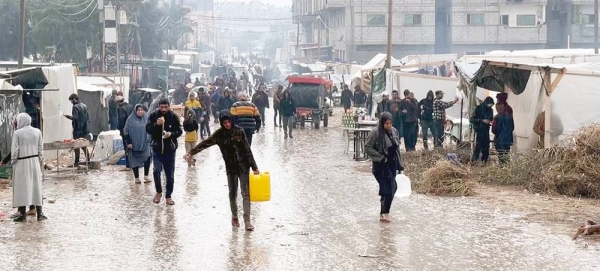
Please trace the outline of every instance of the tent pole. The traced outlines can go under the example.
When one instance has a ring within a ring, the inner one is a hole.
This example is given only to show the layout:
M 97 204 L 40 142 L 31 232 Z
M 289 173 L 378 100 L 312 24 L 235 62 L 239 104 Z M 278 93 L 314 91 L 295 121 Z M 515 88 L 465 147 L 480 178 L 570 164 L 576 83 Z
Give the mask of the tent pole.
M 551 123 L 551 93 L 552 91 L 551 72 L 546 70 L 544 72 L 544 76 L 545 96 L 545 103 L 544 107 L 545 113 L 544 127 L 545 125 L 544 142 L 544 148 L 548 148 L 552 146 L 551 133 L 551 128 L 552 130 Z
M 463 124 L 463 115 L 464 103 L 464 99 L 465 98 L 461 99 L 460 120 L 460 124 L 459 139 L 458 141 L 459 143 L 462 142 L 462 138 Z

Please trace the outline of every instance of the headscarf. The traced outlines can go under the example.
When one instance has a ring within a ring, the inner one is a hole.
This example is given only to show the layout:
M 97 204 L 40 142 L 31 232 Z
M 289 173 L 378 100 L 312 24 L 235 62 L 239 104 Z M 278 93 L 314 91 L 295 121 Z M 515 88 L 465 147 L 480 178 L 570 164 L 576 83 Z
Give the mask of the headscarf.
M 18 114 L 16 119 L 17 121 L 17 130 L 27 126 L 30 126 L 32 121 L 30 116 L 26 113 L 22 113 Z
M 383 112 L 381 116 L 379 121 L 378 128 L 378 134 L 379 138 L 378 139 L 381 145 L 384 149 L 385 150 L 391 146 L 391 141 L 388 136 L 393 136 L 392 132 L 388 131 L 384 128 L 384 124 L 388 121 L 392 121 L 392 115 L 388 112 Z
M 137 104 L 134 111 L 128 118 L 126 124 L 127 134 L 132 142 L 131 143 L 133 146 L 133 151 L 145 151 L 148 146 L 148 135 L 146 131 L 146 125 L 148 121 L 148 115 L 145 111 L 141 118 L 136 113 L 139 108 L 144 108 L 142 104 Z

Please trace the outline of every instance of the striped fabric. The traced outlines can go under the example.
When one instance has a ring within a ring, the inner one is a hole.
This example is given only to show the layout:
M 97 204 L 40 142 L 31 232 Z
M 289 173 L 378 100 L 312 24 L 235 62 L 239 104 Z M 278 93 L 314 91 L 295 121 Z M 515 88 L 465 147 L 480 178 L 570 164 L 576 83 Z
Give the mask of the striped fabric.
M 238 101 L 232 105 L 231 110 L 230 109 L 231 115 L 235 118 L 234 123 L 244 129 L 256 129 L 257 124 L 260 120 L 260 114 L 256 106 L 252 103 L 248 101 Z

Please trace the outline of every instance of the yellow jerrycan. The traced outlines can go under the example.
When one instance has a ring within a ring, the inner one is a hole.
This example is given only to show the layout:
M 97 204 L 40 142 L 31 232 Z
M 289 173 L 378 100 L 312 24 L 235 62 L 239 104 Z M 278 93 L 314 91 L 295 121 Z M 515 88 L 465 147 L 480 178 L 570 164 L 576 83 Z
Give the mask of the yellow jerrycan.
M 258 175 L 253 174 L 255 173 L 250 172 L 249 179 L 249 186 L 250 200 L 253 202 L 262 202 L 269 201 L 271 197 L 270 174 L 267 170 L 266 172 L 262 172 Z

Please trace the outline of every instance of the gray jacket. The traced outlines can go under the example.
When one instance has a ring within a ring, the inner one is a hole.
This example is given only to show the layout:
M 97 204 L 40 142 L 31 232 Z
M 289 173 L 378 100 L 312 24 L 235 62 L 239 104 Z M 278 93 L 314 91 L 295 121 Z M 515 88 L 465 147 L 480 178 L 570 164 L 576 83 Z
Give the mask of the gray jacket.
M 374 163 L 381 163 L 387 154 L 387 148 L 380 142 L 379 137 L 379 131 L 377 127 L 370 132 L 365 145 L 365 151 L 366 153 Z M 399 147 L 400 145 L 400 139 L 398 131 L 392 127 L 392 131 L 393 135 L 392 138 Z M 399 168 L 403 168 L 401 164 L 400 147 L 397 151 L 397 156 L 399 164 Z

